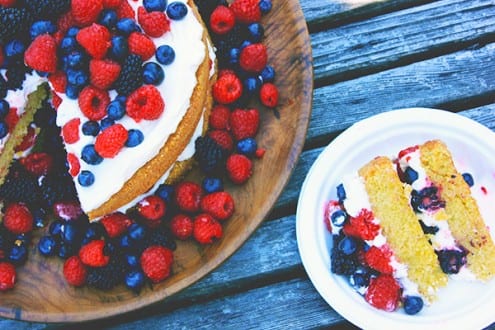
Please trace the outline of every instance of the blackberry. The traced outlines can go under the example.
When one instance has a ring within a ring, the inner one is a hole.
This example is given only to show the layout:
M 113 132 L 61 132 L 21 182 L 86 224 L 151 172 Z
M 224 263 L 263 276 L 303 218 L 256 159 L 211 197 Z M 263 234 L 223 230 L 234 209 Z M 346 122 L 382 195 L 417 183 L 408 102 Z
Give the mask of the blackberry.
M 154 245 L 158 245 L 162 246 L 171 250 L 175 250 L 176 248 L 176 243 L 174 239 L 173 238 L 172 234 L 165 229 L 160 229 L 162 230 L 152 230 L 148 231 L 148 234 L 145 240 L 147 244 L 146 243 L 147 247 Z
M 467 261 L 466 258 L 467 251 L 452 250 L 444 249 L 446 250 L 434 251 L 437 255 L 442 271 L 447 274 L 457 274 L 462 266 L 466 264 Z
M 0 188 L 0 199 L 15 202 L 23 202 L 30 205 L 37 204 L 40 202 L 40 189 L 36 178 L 30 173 L 19 163 L 15 161 L 11 167 L 4 183 Z
M 0 99 L 4 99 L 6 97 L 8 88 L 7 85 L 7 83 L 2 75 L 0 73 Z
M 7 84 L 8 89 L 12 90 L 16 90 L 21 88 L 26 76 L 26 73 L 28 73 L 32 72 L 32 70 L 28 68 L 28 67 L 21 63 L 13 66 L 9 66 L 9 67 L 6 72 Z
M 9 253 L 14 244 L 15 240 L 15 235 L 10 232 L 2 225 L 0 225 L 0 260 L 8 256 Z
M 51 104 L 49 100 L 44 100 L 40 109 L 35 113 L 34 118 L 34 123 L 39 127 L 44 128 L 48 126 L 54 126 L 55 123 L 56 113 L 55 109 L 51 106 Z M 58 131 L 56 135 L 59 135 Z
M 32 17 L 26 9 L 22 8 L 6 8 L 0 7 L 0 44 L 4 44 L 18 33 L 25 31 L 31 26 Z
M 218 36 L 213 40 L 217 48 L 217 54 L 221 65 L 225 65 L 229 60 L 229 56 L 231 48 L 239 48 L 248 35 L 246 26 L 242 24 L 236 24 L 229 33 L 224 35 Z
M 208 27 L 209 25 L 210 17 L 212 13 L 216 8 L 216 7 L 221 5 L 225 6 L 229 6 L 226 0 L 194 0 L 195 3 L 202 18 L 205 22 Z
M 228 154 L 227 150 L 223 149 L 215 140 L 208 136 L 200 137 L 195 141 L 195 148 L 196 150 L 194 156 L 200 167 L 205 173 L 212 173 L 217 171 L 221 169 L 224 165 L 226 161 Z
M 87 284 L 101 290 L 109 290 L 118 285 L 123 283 L 125 276 L 129 268 L 127 264 L 126 259 L 122 254 L 116 253 L 110 257 L 110 261 L 106 266 L 102 267 L 88 267 Z
M 64 172 L 53 172 L 44 177 L 42 181 L 41 187 L 41 191 L 43 200 L 48 207 L 52 207 L 56 202 L 65 201 L 73 201 L 77 200 L 77 193 L 73 181 L 71 177 L 68 173 Z
M 355 255 L 346 255 L 336 247 L 333 247 L 331 251 L 331 271 L 336 274 L 341 275 L 350 275 L 354 273 L 358 267 L 359 263 Z
M 127 56 L 122 66 L 122 70 L 115 84 L 115 88 L 118 93 L 125 96 L 129 95 L 133 91 L 140 87 L 143 83 L 143 62 L 140 56 L 132 54 Z
M 30 13 L 32 17 L 36 17 L 38 20 L 42 19 L 46 19 L 50 20 L 54 17 L 57 17 L 66 12 L 70 9 L 71 4 L 71 0 L 23 0 L 21 2 Z

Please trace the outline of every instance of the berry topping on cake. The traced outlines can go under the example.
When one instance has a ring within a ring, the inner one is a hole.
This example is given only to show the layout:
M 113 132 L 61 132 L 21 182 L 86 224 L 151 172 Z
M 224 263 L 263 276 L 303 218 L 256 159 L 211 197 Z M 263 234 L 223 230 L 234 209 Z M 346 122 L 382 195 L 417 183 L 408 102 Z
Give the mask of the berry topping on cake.
M 52 73 L 56 72 L 57 66 L 57 44 L 55 39 L 51 35 L 47 34 L 44 34 L 37 37 L 34 40 L 27 49 L 24 56 L 24 60 L 27 65 L 32 68 L 39 71 L 48 73 Z
M 95 145 L 94 144 L 95 150 L 101 157 L 106 158 L 112 158 L 116 156 L 121 150 L 125 145 L 128 138 L 128 133 L 124 126 L 120 124 L 114 124 L 101 132 L 96 138 Z
M 151 37 L 156 38 L 160 37 L 168 31 L 170 30 L 170 27 L 168 19 L 163 11 L 158 11 L 152 10 L 149 12 L 143 7 L 138 7 L 138 21 L 140 25 L 143 29 L 145 33 Z
M 110 98 L 107 92 L 90 85 L 84 88 L 81 92 L 78 99 L 79 106 L 84 115 L 89 119 L 97 121 L 105 117 L 107 113 L 106 109 L 110 102 Z
M 152 120 L 156 119 L 164 112 L 165 108 L 165 103 L 160 93 L 156 87 L 152 85 L 144 85 L 133 92 L 128 98 L 126 102 L 126 108 L 127 114 L 137 122 L 139 122 L 142 120 Z
M 103 59 L 107 53 L 108 50 L 111 46 L 111 35 L 106 27 L 95 23 L 87 27 L 82 28 L 77 34 L 76 38 L 77 42 L 81 45 L 88 54 L 95 59 Z
M 121 71 L 120 65 L 116 62 L 108 59 L 104 60 L 92 59 L 89 64 L 89 78 L 92 85 L 99 89 L 104 90 L 109 89 L 119 76 Z
M 75 21 L 82 26 L 86 26 L 96 22 L 98 17 L 103 9 L 103 0 L 71 0 L 71 12 L 73 16 Z

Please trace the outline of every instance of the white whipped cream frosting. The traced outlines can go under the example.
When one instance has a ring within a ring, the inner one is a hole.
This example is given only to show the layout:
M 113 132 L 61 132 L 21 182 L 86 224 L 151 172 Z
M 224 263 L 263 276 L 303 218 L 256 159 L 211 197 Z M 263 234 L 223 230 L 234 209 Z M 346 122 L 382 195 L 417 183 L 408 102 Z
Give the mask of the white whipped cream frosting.
M 132 148 L 124 147 L 115 158 L 105 158 L 99 165 L 90 165 L 81 160 L 81 171 L 88 170 L 94 174 L 95 178 L 94 184 L 88 187 L 83 187 L 74 179 L 82 209 L 86 212 L 90 211 L 100 206 L 114 194 L 119 191 L 128 179 L 149 160 L 156 156 L 168 137 L 175 132 L 180 122 L 186 113 L 190 105 L 190 98 L 197 83 L 196 71 L 205 58 L 205 46 L 202 39 L 204 30 L 202 25 L 197 19 L 188 5 L 188 13 L 182 20 L 170 20 L 170 31 L 158 38 L 152 38 L 157 48 L 162 45 L 169 45 L 175 50 L 175 60 L 171 65 L 163 66 L 165 77 L 164 81 L 157 87 L 161 93 L 165 103 L 165 110 L 158 120 L 149 121 L 143 120 L 138 124 L 131 118 L 127 116 L 115 122 L 121 124 L 127 129 L 140 129 L 144 135 L 144 141 L 139 145 Z M 82 118 L 81 127 L 84 122 L 84 116 L 78 106 L 77 100 L 71 100 L 64 94 L 58 94 L 63 99 L 57 114 L 57 125 L 61 127 L 70 120 L 74 118 Z M 94 137 L 83 135 L 80 127 L 80 140 L 73 144 L 66 144 L 67 153 L 72 153 L 80 158 L 83 147 L 94 142 Z M 142 1 L 128 1 L 135 10 L 142 5 Z M 117 92 L 113 91 L 110 94 L 111 100 L 115 98 Z M 154 55 L 149 61 L 157 62 Z M 187 0 L 178 0 L 180 1 L 187 5 Z M 187 149 L 189 154 L 191 149 L 189 145 Z

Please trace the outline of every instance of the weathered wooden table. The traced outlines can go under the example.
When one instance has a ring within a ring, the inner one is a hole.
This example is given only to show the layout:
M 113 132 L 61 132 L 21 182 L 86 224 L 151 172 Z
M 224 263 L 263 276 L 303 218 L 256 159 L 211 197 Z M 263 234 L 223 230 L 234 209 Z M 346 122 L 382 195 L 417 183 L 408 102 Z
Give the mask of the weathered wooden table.
M 355 0 L 301 0 L 301 5 L 310 31 L 313 50 L 315 85 L 312 116 L 304 150 L 288 184 L 265 222 L 239 250 L 219 268 L 194 285 L 158 304 L 114 318 L 75 325 L 60 325 L 31 323 L 0 319 L 0 329 L 58 329 L 79 328 L 83 329 L 228 328 L 246 329 L 251 328 L 327 328 L 344 329 L 353 327 L 327 305 L 313 287 L 305 273 L 298 254 L 295 230 L 295 209 L 301 185 L 309 168 L 323 148 L 341 132 L 355 122 L 378 113 L 394 109 L 420 106 L 434 108 L 447 109 L 473 119 L 495 130 L 495 0 L 444 0 L 438 1 L 416 0 L 363 1 Z

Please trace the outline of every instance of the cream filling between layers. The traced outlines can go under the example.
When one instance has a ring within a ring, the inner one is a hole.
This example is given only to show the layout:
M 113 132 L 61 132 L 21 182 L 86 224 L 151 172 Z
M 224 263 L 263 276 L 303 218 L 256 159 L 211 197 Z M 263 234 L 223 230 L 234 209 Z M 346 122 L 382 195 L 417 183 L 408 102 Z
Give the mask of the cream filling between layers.
M 122 188 L 125 182 L 140 168 L 149 160 L 156 156 L 165 142 L 175 131 L 190 106 L 190 98 L 197 83 L 196 72 L 205 57 L 205 46 L 203 42 L 203 26 L 196 18 L 191 9 L 188 5 L 188 14 L 181 20 L 170 20 L 170 30 L 161 37 L 152 39 L 157 48 L 162 45 L 169 45 L 174 49 L 176 57 L 173 63 L 163 67 L 165 74 L 165 79 L 158 87 L 165 102 L 165 110 L 158 120 L 150 121 L 143 120 L 138 124 L 131 118 L 127 116 L 116 122 L 123 124 L 126 129 L 138 129 L 142 131 L 145 138 L 141 144 L 133 148 L 124 147 L 115 158 L 105 159 L 99 165 L 90 165 L 81 160 L 81 170 L 89 170 L 95 175 L 95 183 L 88 187 L 83 187 L 74 179 L 82 209 L 86 212 L 97 208 Z M 57 114 L 57 125 L 61 127 L 72 118 L 82 118 L 81 127 L 85 117 L 79 108 L 77 100 L 71 100 L 64 94 L 60 94 L 62 101 Z M 73 144 L 66 144 L 67 152 L 75 154 L 80 159 L 82 147 L 94 143 L 94 138 L 83 135 L 80 128 L 80 140 Z M 136 2 L 128 1 L 135 9 L 142 4 L 142 0 Z M 110 94 L 112 100 L 117 94 L 113 90 Z M 154 55 L 149 61 L 157 62 Z M 188 1 L 178 0 L 186 5 Z

